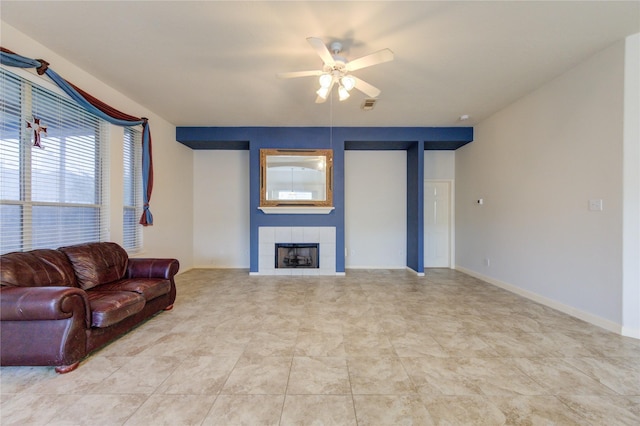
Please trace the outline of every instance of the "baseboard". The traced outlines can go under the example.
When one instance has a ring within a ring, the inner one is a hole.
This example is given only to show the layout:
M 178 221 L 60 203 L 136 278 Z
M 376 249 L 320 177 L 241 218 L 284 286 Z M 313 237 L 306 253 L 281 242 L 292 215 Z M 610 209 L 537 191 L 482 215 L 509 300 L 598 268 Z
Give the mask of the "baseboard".
M 204 265 L 197 265 L 192 267 L 191 269 L 208 269 L 227 270 L 249 270 L 248 266 L 244 267 L 240 266 L 225 266 L 217 265 L 208 264 Z
M 399 270 L 407 270 L 421 277 L 425 275 L 424 273 L 419 273 L 417 272 L 413 269 L 407 266 L 403 267 L 389 266 L 358 266 L 356 267 L 350 267 L 345 269 L 350 270 Z
M 272 275 L 262 274 L 258 272 L 249 272 L 250 277 L 251 276 L 265 276 L 274 277 L 278 275 Z M 300 277 L 329 277 L 333 275 L 300 275 Z M 336 271 L 335 276 L 342 277 L 346 276 L 345 272 L 337 272 Z M 282 276 L 287 276 L 285 275 L 284 275 Z M 290 275 L 288 276 L 293 276 L 291 275 Z
M 425 275 L 425 273 L 423 272 L 417 272 L 417 271 L 413 269 L 408 266 L 407 265 L 406 270 L 407 270 L 414 273 L 416 276 L 420 277 L 424 277 Z
M 640 339 L 640 329 L 636 329 L 627 327 L 622 327 L 622 331 L 621 334 L 626 337 L 632 337 L 630 338 Z
M 369 266 L 365 265 L 362 265 L 358 266 L 353 266 L 345 267 L 345 269 L 350 270 L 348 269 L 355 270 L 402 270 L 406 268 L 405 266 L 381 266 L 373 265 Z
M 624 331 L 620 324 L 614 322 L 581 310 L 546 297 L 510 284 L 479 273 L 475 271 L 456 265 L 455 269 L 466 274 L 479 279 L 493 285 L 554 309 L 612 332 L 622 335 Z
M 175 275 L 179 275 L 193 270 L 201 270 L 205 269 L 214 270 L 234 270 L 249 271 L 249 267 L 222 267 L 216 266 L 206 265 L 204 266 L 193 266 L 183 270 L 182 269 Z

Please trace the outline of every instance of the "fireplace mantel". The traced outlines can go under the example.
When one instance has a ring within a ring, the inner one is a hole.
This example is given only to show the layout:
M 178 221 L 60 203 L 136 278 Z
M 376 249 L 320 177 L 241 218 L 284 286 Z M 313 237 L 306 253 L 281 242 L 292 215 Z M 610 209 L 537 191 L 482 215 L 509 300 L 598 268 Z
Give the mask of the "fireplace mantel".
M 332 212 L 335 207 L 329 207 L 307 206 L 284 206 L 280 207 L 257 207 L 261 210 L 266 214 L 328 214 Z

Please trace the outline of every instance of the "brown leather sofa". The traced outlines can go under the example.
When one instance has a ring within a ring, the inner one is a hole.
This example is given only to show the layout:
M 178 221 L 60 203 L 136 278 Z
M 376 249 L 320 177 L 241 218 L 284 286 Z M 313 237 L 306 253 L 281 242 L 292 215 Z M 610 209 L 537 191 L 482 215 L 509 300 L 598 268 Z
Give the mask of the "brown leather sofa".
M 0 256 L 0 366 L 55 366 L 58 373 L 65 373 L 74 370 L 85 356 L 113 340 L 160 311 L 172 309 L 176 296 L 174 277 L 180 268 L 177 259 L 153 259 L 129 258 L 125 250 L 116 243 L 102 242 L 65 247 L 10 253 Z

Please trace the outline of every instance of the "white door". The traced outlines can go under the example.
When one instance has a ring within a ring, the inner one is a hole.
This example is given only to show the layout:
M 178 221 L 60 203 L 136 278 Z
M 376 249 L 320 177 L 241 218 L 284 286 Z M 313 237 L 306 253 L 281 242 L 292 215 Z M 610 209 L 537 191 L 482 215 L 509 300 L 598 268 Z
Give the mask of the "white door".
M 443 181 L 425 181 L 424 196 L 424 227 L 425 231 L 424 242 L 424 266 L 428 268 L 431 267 L 451 267 L 451 261 L 451 182 Z

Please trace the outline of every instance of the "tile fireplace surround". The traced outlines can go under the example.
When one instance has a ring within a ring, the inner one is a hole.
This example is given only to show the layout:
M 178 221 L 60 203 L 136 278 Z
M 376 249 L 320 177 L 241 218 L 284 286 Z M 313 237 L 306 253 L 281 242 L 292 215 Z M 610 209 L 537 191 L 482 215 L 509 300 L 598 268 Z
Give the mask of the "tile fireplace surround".
M 336 227 L 259 227 L 258 240 L 259 259 L 258 272 L 250 275 L 299 275 L 303 276 L 314 275 L 336 275 Z M 319 268 L 293 268 L 275 269 L 275 243 L 319 243 L 319 253 L 320 259 Z

